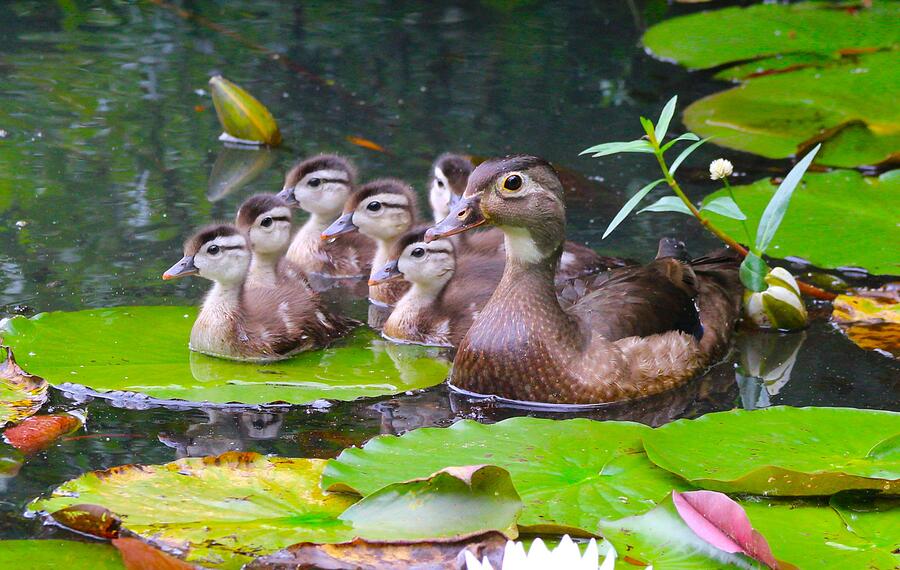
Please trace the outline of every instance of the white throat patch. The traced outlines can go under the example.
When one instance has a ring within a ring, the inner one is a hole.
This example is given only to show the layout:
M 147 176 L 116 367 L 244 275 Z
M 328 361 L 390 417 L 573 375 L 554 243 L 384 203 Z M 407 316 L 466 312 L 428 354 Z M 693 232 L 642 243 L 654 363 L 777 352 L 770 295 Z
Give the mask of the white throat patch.
M 505 245 L 507 253 L 511 258 L 521 262 L 531 264 L 539 262 L 545 257 L 538 248 L 528 230 L 524 228 L 514 227 L 502 227 L 505 237 Z

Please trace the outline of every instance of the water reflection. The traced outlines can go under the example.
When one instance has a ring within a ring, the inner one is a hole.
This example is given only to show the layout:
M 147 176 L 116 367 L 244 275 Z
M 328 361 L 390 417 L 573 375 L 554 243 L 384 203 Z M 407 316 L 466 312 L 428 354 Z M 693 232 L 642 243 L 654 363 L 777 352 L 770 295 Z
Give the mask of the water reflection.
M 742 407 L 749 410 L 772 406 L 772 398 L 778 395 L 790 380 L 799 353 L 806 339 L 806 331 L 791 333 L 779 333 L 762 331 L 740 333 L 735 342 L 740 355 L 734 378 L 739 386 Z
M 216 455 L 229 451 L 252 451 L 258 446 L 257 441 L 277 440 L 281 432 L 285 418 L 285 412 L 255 411 L 232 412 L 217 410 L 206 410 L 207 421 L 194 423 L 181 433 L 161 432 L 158 436 L 159 441 L 169 447 L 175 449 L 177 458 Z
M 215 202 L 223 199 L 255 181 L 270 167 L 274 164 L 276 157 L 276 152 L 264 147 L 259 148 L 231 147 L 226 146 L 219 151 L 215 162 L 209 175 L 207 197 L 210 202 Z

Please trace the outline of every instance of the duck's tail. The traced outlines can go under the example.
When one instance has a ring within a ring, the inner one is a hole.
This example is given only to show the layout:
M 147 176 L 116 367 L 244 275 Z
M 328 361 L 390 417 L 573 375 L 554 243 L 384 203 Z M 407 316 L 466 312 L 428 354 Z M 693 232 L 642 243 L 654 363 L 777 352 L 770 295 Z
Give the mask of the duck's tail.
M 697 277 L 697 301 L 700 318 L 703 328 L 703 335 L 700 341 L 700 349 L 712 361 L 721 357 L 729 347 L 733 331 L 740 316 L 741 300 L 743 289 L 739 276 L 739 269 L 741 262 L 741 256 L 732 250 L 724 248 L 710 253 L 702 257 L 691 260 L 690 264 Z

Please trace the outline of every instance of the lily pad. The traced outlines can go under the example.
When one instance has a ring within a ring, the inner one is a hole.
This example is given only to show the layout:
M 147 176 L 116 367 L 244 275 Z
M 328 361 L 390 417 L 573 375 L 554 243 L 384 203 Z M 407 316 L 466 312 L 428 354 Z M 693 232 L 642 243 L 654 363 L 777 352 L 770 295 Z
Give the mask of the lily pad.
M 900 227 L 897 223 L 896 212 L 900 210 L 900 178 L 891 172 L 875 177 L 867 177 L 855 171 L 837 171 L 828 173 L 807 173 L 801 185 L 794 193 L 784 220 L 766 254 L 775 257 L 798 256 L 821 268 L 835 268 L 852 266 L 865 268 L 871 274 L 900 274 L 900 250 L 895 245 L 900 242 Z M 749 185 L 734 187 L 734 198 L 748 218 L 747 223 L 751 229 L 756 227 L 765 208 L 777 188 L 764 178 Z M 740 222 L 715 214 L 709 214 L 714 223 L 732 236 L 742 236 L 743 232 Z M 704 202 L 727 195 L 724 190 L 705 197 Z
M 415 480 L 386 486 L 357 503 L 359 496 L 322 492 L 319 485 L 324 460 L 265 457 L 254 453 L 231 452 L 215 457 L 185 459 L 162 465 L 138 466 L 130 465 L 88 473 L 57 488 L 49 499 L 35 501 L 29 509 L 46 513 L 60 513 L 56 520 L 83 531 L 91 531 L 90 517 L 104 517 L 98 535 L 106 537 L 119 524 L 110 525 L 107 510 L 120 520 L 121 527 L 159 548 L 179 555 L 189 562 L 223 568 L 238 568 L 253 557 L 268 554 L 299 542 L 344 543 L 360 537 L 368 540 L 409 541 L 439 539 L 453 541 L 495 530 L 516 536 L 515 520 L 522 505 L 506 470 L 491 466 L 459 467 Z M 82 507 L 97 504 L 101 509 Z
M 6 353 L 6 358 L 0 365 L 0 427 L 13 423 L 16 423 L 36 413 L 46 401 L 48 384 L 44 379 L 27 373 L 18 366 L 12 350 L 7 347 L 2 347 Z
M 900 501 L 897 497 L 879 496 L 850 496 L 850 494 L 840 494 L 831 498 L 831 505 L 843 520 L 848 530 L 856 535 L 869 541 L 879 547 L 894 551 L 900 547 Z
M 68 568 L 72 569 L 87 568 L 94 570 L 124 570 L 125 567 L 117 550 L 109 544 L 78 542 L 67 540 L 0 540 L 0 568 L 14 568 L 18 570 L 53 568 Z
M 369 441 L 363 448 L 347 449 L 328 465 L 321 484 L 329 490 L 354 491 L 366 495 L 387 484 L 425 475 L 451 465 L 490 463 L 508 470 L 524 504 L 518 527 L 524 532 L 567 532 L 583 535 L 594 535 L 600 518 L 620 518 L 648 511 L 673 490 L 691 488 L 678 478 L 654 466 L 642 451 L 641 436 L 652 431 L 645 426 L 628 422 L 598 422 L 581 419 L 558 421 L 519 417 L 488 425 L 466 420 L 458 422 L 449 428 L 422 428 L 400 436 L 381 436 Z
M 176 400 L 180 403 L 209 404 L 237 403 L 251 405 L 278 403 L 305 404 L 320 399 L 347 400 L 391 394 L 433 386 L 447 378 L 447 363 L 430 357 L 427 348 L 413 346 L 388 347 L 372 331 L 361 329 L 327 349 L 302 354 L 289 360 L 264 365 L 223 360 L 191 352 L 186 345 L 197 310 L 192 307 L 120 307 L 71 312 L 44 313 L 31 318 L 18 317 L 8 320 L 0 332 L 8 343 L 23 353 L 22 366 L 47 378 L 55 387 L 73 391 L 86 386 L 99 396 L 121 398 L 137 393 L 161 402 Z
M 698 13 L 667 20 L 651 27 L 643 37 L 643 44 L 657 57 L 671 60 L 691 68 L 709 68 L 724 64 L 780 54 L 814 54 L 832 57 L 871 49 L 888 48 L 900 43 L 900 31 L 896 25 L 900 14 L 900 6 L 894 3 L 873 3 L 872 7 L 863 9 L 831 5 L 826 3 L 805 2 L 794 4 L 758 4 L 744 8 L 734 7 Z
M 810 68 L 752 79 L 737 87 L 696 101 L 685 110 L 683 120 L 688 128 L 702 137 L 715 137 L 714 142 L 719 145 L 772 158 L 785 158 L 800 154 L 816 143 L 822 142 L 822 147 L 816 158 L 818 164 L 841 167 L 879 164 L 896 159 L 900 143 L 900 112 L 893 96 L 900 84 L 900 70 L 894 52 L 864 55 L 855 60 L 824 68 Z
M 717 491 L 792 496 L 829 495 L 848 489 L 869 489 L 891 494 L 900 494 L 900 413 L 838 408 L 807 408 L 773 407 L 756 411 L 735 410 L 709 414 L 695 420 L 680 420 L 646 433 L 643 437 L 646 451 L 651 460 L 661 467 L 679 475 L 696 486 Z

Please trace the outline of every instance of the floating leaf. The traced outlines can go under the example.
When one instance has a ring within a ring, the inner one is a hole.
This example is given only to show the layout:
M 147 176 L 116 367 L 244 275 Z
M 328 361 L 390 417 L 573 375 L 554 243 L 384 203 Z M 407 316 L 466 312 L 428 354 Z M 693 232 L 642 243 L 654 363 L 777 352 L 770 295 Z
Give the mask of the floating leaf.
M 846 335 L 856 344 L 865 350 L 877 350 L 896 358 L 900 357 L 900 292 L 895 288 L 884 288 L 875 290 L 856 290 L 850 295 L 839 295 L 833 302 L 832 318 Z
M 0 568 L 21 570 L 58 568 L 73 569 L 89 568 L 93 570 L 124 570 L 125 566 L 117 550 L 109 544 L 80 542 L 69 540 L 2 540 L 0 544 Z
M 666 196 L 661 198 L 651 205 L 642 209 L 637 212 L 639 214 L 645 212 L 675 212 L 689 215 L 693 215 L 692 213 L 680 198 L 676 196 Z
M 461 421 L 446 429 L 429 428 L 417 429 L 399 437 L 383 436 L 372 439 L 362 449 L 350 448 L 330 463 L 323 478 L 323 485 L 330 490 L 355 491 L 365 495 L 387 484 L 424 476 L 446 466 L 488 463 L 507 469 L 525 506 L 519 520 L 519 530 L 594 534 L 599 518 L 617 518 L 647 511 L 674 489 L 686 489 L 679 479 L 653 466 L 641 451 L 640 437 L 651 428 L 627 422 L 596 422 L 584 419 L 557 421 L 520 417 L 487 426 L 471 421 Z
M 261 404 L 284 402 L 302 404 L 321 399 L 349 400 L 415 390 L 438 384 L 446 378 L 448 367 L 446 363 L 430 357 L 428 349 L 409 345 L 385 350 L 385 344 L 371 331 L 360 329 L 328 349 L 305 353 L 291 359 L 264 365 L 218 359 L 188 351 L 187 343 L 197 311 L 191 307 L 120 307 L 108 309 L 45 313 L 29 319 L 18 317 L 8 320 L 2 333 L 11 345 L 29 353 L 21 365 L 33 372 L 45 375 L 55 386 L 72 391 L 86 385 L 100 396 L 122 398 L 131 393 L 139 393 L 162 402 L 173 400 L 195 403 L 224 403 Z
M 605 231 L 602 237 L 604 239 L 620 224 L 647 194 L 665 179 L 658 179 L 648 184 L 636 192 L 617 213 Z
M 84 422 L 81 418 L 73 414 L 63 413 L 50 415 L 40 415 L 29 417 L 16 426 L 9 428 L 3 432 L 3 437 L 12 445 L 24 453 L 31 454 L 46 448 L 60 437 L 81 427 Z
M 194 570 L 194 566 L 161 551 L 135 538 L 118 538 L 112 540 L 112 544 L 120 553 L 127 570 Z
M 701 210 L 703 211 L 716 213 L 729 218 L 739 220 L 746 220 L 746 215 L 741 211 L 739 207 L 730 196 L 724 196 L 714 199 L 704 204 Z
M 108 539 L 118 538 L 121 527 L 121 519 L 103 506 L 87 504 L 74 504 L 51 513 L 52 518 L 60 524 L 78 532 L 99 538 Z
M 836 62 L 834 57 L 808 53 L 792 53 L 781 55 L 752 60 L 729 67 L 715 74 L 716 79 L 739 81 L 772 74 L 792 72 L 807 67 L 828 65 Z
M 385 148 L 378 144 L 368 139 L 362 137 L 354 136 L 347 136 L 346 140 L 352 144 L 371 150 L 383 153 L 387 153 L 388 152 Z
M 900 501 L 897 497 L 875 496 L 854 496 L 848 493 L 842 493 L 831 498 L 830 504 L 840 516 L 849 531 L 879 547 L 894 551 L 898 548 L 898 539 L 900 532 Z
M 237 85 L 220 76 L 214 76 L 209 81 L 210 91 L 219 120 L 226 134 L 240 141 L 246 141 L 273 146 L 278 146 L 282 141 L 280 132 L 273 116 L 266 107 L 246 91 Z
M 877 177 L 866 177 L 857 172 L 844 170 L 827 173 L 807 173 L 800 188 L 795 191 L 781 228 L 773 239 L 766 254 L 773 257 L 794 256 L 804 258 L 818 267 L 835 268 L 850 266 L 863 267 L 873 274 L 900 274 L 900 251 L 895 244 L 900 243 L 900 227 L 897 223 L 896 212 L 900 210 L 900 178 L 887 173 Z M 751 185 L 733 187 L 735 201 L 747 216 L 747 225 L 754 228 L 775 190 L 768 180 L 760 180 Z M 740 222 L 715 214 L 709 214 L 713 222 L 729 235 L 741 235 L 743 231 Z M 705 198 L 704 203 L 729 194 L 723 189 Z
M 680 420 L 646 433 L 643 437 L 646 452 L 653 462 L 700 487 L 718 491 L 790 496 L 829 495 L 848 489 L 870 489 L 892 494 L 900 494 L 900 459 L 868 456 L 875 445 L 900 433 L 900 413 L 836 408 L 805 408 L 773 407 L 754 411 L 735 410 L 709 414 L 695 420 Z
M 46 401 L 48 384 L 43 378 L 28 373 L 21 369 L 17 363 L 12 348 L 1 346 L 6 352 L 6 358 L 0 365 L 0 427 L 23 420 L 37 412 Z

